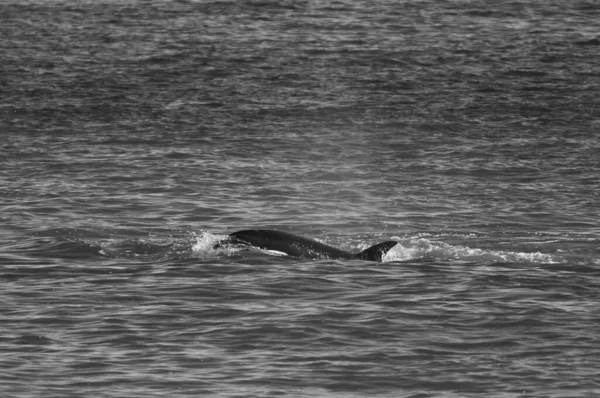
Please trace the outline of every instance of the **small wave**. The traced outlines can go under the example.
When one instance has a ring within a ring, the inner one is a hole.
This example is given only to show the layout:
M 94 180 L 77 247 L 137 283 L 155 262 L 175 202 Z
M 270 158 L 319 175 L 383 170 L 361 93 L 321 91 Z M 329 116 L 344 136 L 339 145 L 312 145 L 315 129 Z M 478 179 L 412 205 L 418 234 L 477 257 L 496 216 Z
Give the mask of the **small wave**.
M 124 240 L 112 239 L 101 244 L 101 254 L 107 256 L 112 257 L 141 258 L 150 259 L 175 257 L 180 254 L 189 252 L 189 245 L 187 242 L 178 240 L 153 238 L 130 238 Z
M 384 262 L 397 261 L 418 260 L 441 261 L 469 261 L 492 262 L 520 262 L 543 263 L 560 263 L 561 259 L 554 255 L 538 252 L 522 252 L 480 249 L 461 245 L 451 245 L 444 242 L 434 241 L 424 238 L 404 240 L 399 239 L 399 244 L 392 248 L 383 259 Z
M 59 238 L 49 240 L 39 241 L 33 250 L 28 250 L 28 254 L 37 257 L 68 259 L 81 259 L 101 256 L 102 248 L 97 244 L 80 239 L 74 238 Z

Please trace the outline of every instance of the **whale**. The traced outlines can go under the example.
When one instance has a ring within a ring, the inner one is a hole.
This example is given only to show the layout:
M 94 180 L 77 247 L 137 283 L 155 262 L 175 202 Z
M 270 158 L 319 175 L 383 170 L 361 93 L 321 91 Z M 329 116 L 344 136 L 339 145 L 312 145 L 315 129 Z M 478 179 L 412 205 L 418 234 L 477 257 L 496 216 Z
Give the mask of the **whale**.
M 239 245 L 258 248 L 264 250 L 280 253 L 295 257 L 317 259 L 338 259 L 359 260 L 376 261 L 381 262 L 383 257 L 391 248 L 399 243 L 395 241 L 385 241 L 374 245 L 364 250 L 357 253 L 350 253 L 324 244 L 312 239 L 285 232 L 274 230 L 251 229 L 239 231 L 229 234 L 227 238 L 217 243 L 215 248 L 225 245 Z

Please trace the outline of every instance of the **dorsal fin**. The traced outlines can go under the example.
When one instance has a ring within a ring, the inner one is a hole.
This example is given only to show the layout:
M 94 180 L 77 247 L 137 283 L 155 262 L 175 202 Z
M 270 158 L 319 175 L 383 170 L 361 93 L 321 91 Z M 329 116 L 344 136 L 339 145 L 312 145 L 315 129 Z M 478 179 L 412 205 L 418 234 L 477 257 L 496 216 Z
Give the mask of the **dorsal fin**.
M 393 247 L 399 243 L 395 241 L 385 241 L 372 246 L 356 254 L 355 253 L 355 258 L 365 260 L 373 261 L 377 261 L 381 262 L 384 255 Z

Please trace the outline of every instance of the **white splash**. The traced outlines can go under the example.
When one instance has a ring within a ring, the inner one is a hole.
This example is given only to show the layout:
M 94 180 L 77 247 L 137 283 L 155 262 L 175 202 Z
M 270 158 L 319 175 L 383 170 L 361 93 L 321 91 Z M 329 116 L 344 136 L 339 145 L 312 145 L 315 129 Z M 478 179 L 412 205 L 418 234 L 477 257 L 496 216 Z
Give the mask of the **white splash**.
M 213 234 L 206 231 L 202 231 L 199 235 L 193 234 L 195 242 L 192 246 L 193 253 L 202 256 L 214 256 L 224 251 L 228 251 L 228 249 L 220 248 L 214 248 L 215 244 L 227 238 L 229 235 Z
M 420 259 L 439 261 L 451 261 L 455 260 L 462 261 L 505 262 L 557 263 L 561 262 L 560 258 L 552 255 L 539 252 L 520 252 L 488 250 L 459 245 L 452 245 L 438 241 L 434 241 L 424 238 L 400 240 L 383 258 L 382 262 L 415 260 Z

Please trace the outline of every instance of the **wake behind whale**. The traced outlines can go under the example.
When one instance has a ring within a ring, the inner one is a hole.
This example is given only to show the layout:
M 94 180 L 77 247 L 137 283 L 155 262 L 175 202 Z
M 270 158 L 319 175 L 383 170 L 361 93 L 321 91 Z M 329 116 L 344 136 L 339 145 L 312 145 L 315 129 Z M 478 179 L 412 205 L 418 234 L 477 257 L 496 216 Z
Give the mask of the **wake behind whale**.
M 307 238 L 280 231 L 255 229 L 253 230 L 245 230 L 232 233 L 224 240 L 217 243 L 214 247 L 219 247 L 227 244 L 251 246 L 266 250 L 274 251 L 297 257 L 305 258 L 326 259 L 352 259 L 372 261 L 377 261 L 381 262 L 383 257 L 390 249 L 397 245 L 397 241 L 385 241 L 372 246 L 358 253 L 350 253 Z

